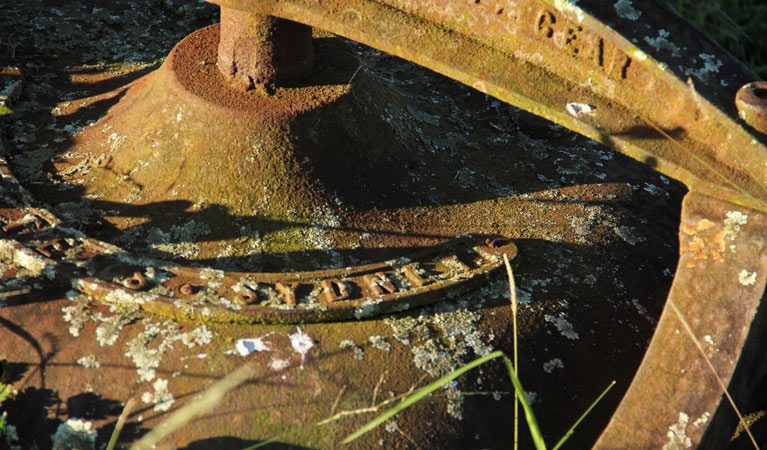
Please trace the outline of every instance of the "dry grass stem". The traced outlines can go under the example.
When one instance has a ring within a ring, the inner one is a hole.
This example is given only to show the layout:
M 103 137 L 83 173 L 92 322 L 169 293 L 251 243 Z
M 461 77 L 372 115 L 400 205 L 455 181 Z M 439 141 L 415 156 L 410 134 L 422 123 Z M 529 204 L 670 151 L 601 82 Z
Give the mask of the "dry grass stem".
M 250 364 L 246 364 L 236 370 L 220 380 L 203 392 L 201 396 L 195 398 L 177 410 L 158 426 L 153 429 L 134 445 L 130 450 L 147 450 L 152 448 L 163 439 L 207 410 L 221 403 L 226 394 L 246 381 L 252 373 L 252 368 Z
M 388 369 L 381 374 L 377 383 L 374 389 L 371 404 L 373 407 L 376 403 L 377 396 L 380 389 L 380 387 L 383 383 L 388 372 Z
M 126 403 L 117 421 L 114 429 L 111 436 L 106 448 L 108 450 L 114 449 L 119 439 L 119 436 L 122 429 L 136 402 L 135 398 L 130 398 Z
M 739 419 L 739 420 L 750 439 L 755 449 L 759 450 L 759 447 L 747 424 L 725 386 L 722 380 L 708 357 L 699 341 L 682 313 L 673 300 L 669 298 L 667 302 L 674 311 L 689 336 L 707 364 Z
M 410 395 L 415 389 L 424 379 L 426 377 L 422 377 L 413 385 L 412 385 L 408 391 L 384 401 L 376 405 L 352 410 L 346 410 L 340 411 L 332 416 L 317 423 L 317 425 L 324 425 L 338 420 L 344 417 L 374 412 L 378 412 L 380 408 L 392 403 L 396 402 Z
M 517 338 L 517 300 L 515 282 L 512 269 L 507 255 L 504 252 L 503 256 L 509 282 L 510 295 L 513 321 L 513 357 L 514 375 L 518 377 L 517 369 L 518 365 Z M 518 422 L 519 412 L 519 401 L 518 394 L 515 390 L 514 397 L 514 433 L 513 440 L 514 450 L 518 449 L 518 438 L 519 426 Z
M 330 414 L 331 416 L 334 414 L 337 407 L 341 398 L 347 387 L 347 385 L 344 385 L 339 392 L 331 408 Z

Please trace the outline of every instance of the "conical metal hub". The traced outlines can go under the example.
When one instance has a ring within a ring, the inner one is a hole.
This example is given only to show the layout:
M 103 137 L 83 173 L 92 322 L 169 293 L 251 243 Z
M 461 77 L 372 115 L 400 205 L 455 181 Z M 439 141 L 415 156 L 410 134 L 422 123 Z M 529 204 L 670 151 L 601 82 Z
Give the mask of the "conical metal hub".
M 144 247 L 157 257 L 195 261 L 248 271 L 298 270 L 351 263 L 328 250 L 348 251 L 352 257 L 363 260 L 382 260 L 398 253 L 385 250 L 434 244 L 453 236 L 423 232 L 413 237 L 400 227 L 381 225 L 380 210 L 413 206 L 410 200 L 414 188 L 407 163 L 413 160 L 412 142 L 417 142 L 417 131 L 397 129 L 386 120 L 388 105 L 404 103 L 397 93 L 360 70 L 360 61 L 348 46 L 335 37 L 314 39 L 319 62 L 310 77 L 279 88 L 241 90 L 241 86 L 222 75 L 216 65 L 219 25 L 214 25 L 191 34 L 175 47 L 161 68 L 131 85 L 106 116 L 76 139 L 67 164 L 84 166 L 88 169 L 72 172 L 72 178 L 105 214 L 106 227 L 100 237 L 134 248 Z

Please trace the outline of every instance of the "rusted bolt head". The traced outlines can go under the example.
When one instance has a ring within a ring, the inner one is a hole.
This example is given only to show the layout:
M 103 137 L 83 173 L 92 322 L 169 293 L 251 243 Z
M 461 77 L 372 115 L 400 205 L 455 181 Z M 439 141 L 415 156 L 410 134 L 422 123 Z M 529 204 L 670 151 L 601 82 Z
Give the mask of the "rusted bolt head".
M 147 284 L 146 280 L 144 276 L 141 272 L 135 272 L 132 277 L 127 278 L 123 281 L 123 285 L 127 288 L 137 290 L 143 289 Z
M 767 81 L 757 81 L 745 85 L 738 90 L 735 101 L 739 116 L 742 119 L 753 128 L 762 133 L 767 133 Z
M 178 287 L 178 291 L 181 295 L 185 296 L 189 296 L 193 295 L 196 291 L 195 287 L 187 283 L 184 283 Z
M 488 237 L 485 241 L 485 245 L 490 248 L 497 248 L 501 246 L 502 246 L 503 242 L 499 239 L 494 237 Z

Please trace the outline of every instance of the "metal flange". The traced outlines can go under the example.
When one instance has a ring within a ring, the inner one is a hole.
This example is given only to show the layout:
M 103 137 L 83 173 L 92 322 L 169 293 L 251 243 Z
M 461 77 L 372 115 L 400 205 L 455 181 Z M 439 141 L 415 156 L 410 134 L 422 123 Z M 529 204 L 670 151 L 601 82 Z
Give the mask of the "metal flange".
M 637 8 L 629 2 L 567 1 L 473 2 L 343 1 L 330 4 L 297 0 L 267 2 L 242 0 L 209 0 L 225 8 L 263 12 L 330 31 L 413 61 L 608 145 L 686 184 L 691 191 L 684 203 L 680 233 L 682 253 L 669 301 L 677 305 L 697 336 L 711 338 L 714 368 L 740 401 L 766 370 L 749 349 L 760 344 L 764 318 L 756 313 L 764 295 L 767 276 L 763 247 L 767 234 L 763 213 L 767 212 L 767 145 L 738 121 L 734 105 L 735 91 L 756 78 L 737 61 L 673 16 L 667 7 L 650 1 Z M 712 382 L 704 359 L 686 336 L 674 336 L 680 327 L 679 316 L 668 304 L 635 381 L 597 444 L 597 448 L 661 448 L 667 441 L 666 431 L 686 417 L 697 417 L 709 427 L 683 425 L 688 444 L 699 444 L 705 436 L 706 446 L 719 447 L 727 440 L 733 421 L 730 405 L 722 401 L 721 388 Z M 757 129 L 752 115 L 743 111 L 749 87 L 737 99 L 741 117 Z M 674 38 L 663 30 L 674 20 Z

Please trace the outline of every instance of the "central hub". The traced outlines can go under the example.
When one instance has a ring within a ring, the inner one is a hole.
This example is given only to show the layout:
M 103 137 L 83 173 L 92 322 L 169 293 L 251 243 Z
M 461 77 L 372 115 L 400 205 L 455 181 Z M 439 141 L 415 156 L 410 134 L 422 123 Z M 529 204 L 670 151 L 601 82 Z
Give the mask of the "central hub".
M 88 198 L 96 199 L 107 223 L 99 237 L 128 247 L 146 250 L 156 257 L 203 263 L 243 271 L 307 270 L 388 259 L 402 254 L 401 249 L 440 244 L 456 234 L 419 227 L 408 213 L 391 215 L 381 222 L 386 197 L 396 199 L 397 207 L 413 193 L 407 163 L 413 156 L 407 142 L 417 142 L 415 130 L 403 132 L 385 121 L 387 107 L 403 101 L 376 78 L 357 73 L 361 63 L 349 46 L 337 38 L 317 37 L 314 42 L 321 60 L 309 78 L 271 88 L 242 90 L 242 84 L 222 74 L 218 24 L 193 33 L 177 45 L 159 70 L 133 84 L 106 117 L 77 138 L 69 164 L 84 166 L 86 170 L 73 171 L 68 180 L 82 185 Z

